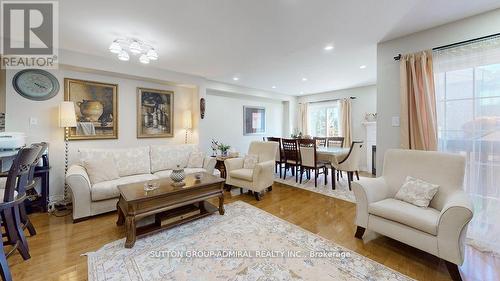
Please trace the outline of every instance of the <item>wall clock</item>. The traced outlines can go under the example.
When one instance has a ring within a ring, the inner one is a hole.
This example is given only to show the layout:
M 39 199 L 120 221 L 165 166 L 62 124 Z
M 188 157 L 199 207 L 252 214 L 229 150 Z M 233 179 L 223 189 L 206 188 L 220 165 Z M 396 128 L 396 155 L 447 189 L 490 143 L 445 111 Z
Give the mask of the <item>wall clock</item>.
M 57 79 L 50 73 L 46 71 L 38 69 L 27 69 L 17 72 L 13 79 L 13 86 L 16 92 L 22 96 L 26 98 L 31 100 L 40 101 L 47 100 L 53 97 L 58 94 L 59 88 L 59 83 Z

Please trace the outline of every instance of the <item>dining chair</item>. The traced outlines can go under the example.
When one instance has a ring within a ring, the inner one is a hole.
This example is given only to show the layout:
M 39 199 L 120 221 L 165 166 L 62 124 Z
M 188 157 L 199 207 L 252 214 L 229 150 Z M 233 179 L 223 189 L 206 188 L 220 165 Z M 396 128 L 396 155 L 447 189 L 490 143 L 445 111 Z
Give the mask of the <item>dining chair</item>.
M 297 139 L 282 139 L 283 152 L 285 164 L 284 170 L 283 179 L 286 179 L 286 175 L 289 168 L 291 168 L 292 176 L 295 175 L 296 179 L 296 182 L 298 182 L 298 170 L 300 166 L 300 156 L 298 148 Z
M 330 147 L 343 147 L 344 143 L 344 137 L 328 137 L 327 140 L 327 146 Z
M 30 182 L 28 182 L 30 171 L 33 165 L 36 165 L 36 161 L 42 147 L 37 145 L 30 146 L 32 147 L 20 149 L 10 168 L 6 179 L 5 188 L 1 194 L 3 201 L 0 206 L 0 214 L 5 231 L 3 235 L 8 239 L 4 242 L 8 245 L 12 245 L 13 247 L 10 252 L 5 255 L 8 257 L 17 249 L 25 261 L 30 258 L 28 243 L 24 234 L 23 226 L 20 213 L 21 206 L 26 198 L 26 188 Z
M 301 163 L 300 164 L 300 184 L 302 184 L 304 170 L 308 171 L 305 173 L 309 173 L 309 179 L 310 177 L 310 172 L 314 170 L 314 179 L 315 187 L 317 187 L 317 179 L 320 174 L 324 174 L 324 184 L 327 185 L 327 167 L 325 162 L 319 161 L 318 162 L 316 150 L 317 146 L 317 141 L 314 139 L 299 139 L 298 143 L 300 154 Z
M 314 137 L 314 139 L 316 142 L 316 146 L 319 147 L 327 147 L 327 138 L 325 137 Z
M 281 179 L 282 173 L 282 166 L 285 162 L 284 159 L 282 146 L 281 142 L 281 138 L 275 137 L 267 137 L 267 141 L 271 141 L 276 142 L 279 144 L 278 149 L 275 160 L 275 174 L 279 168 L 279 175 Z
M 3 247 L 3 238 L 0 243 L 1 248 L 0 251 L 0 274 L 2 278 L 2 280 L 6 281 L 10 281 L 13 279 L 12 278 L 8 264 L 5 253 Z M 3 210 L 6 205 L 4 202 L 0 203 L 0 210 Z
M 344 171 L 347 173 L 348 179 L 349 190 L 352 190 L 351 185 L 352 180 L 353 182 L 353 176 L 355 172 L 359 181 L 359 175 L 358 173 L 359 169 L 359 165 L 361 150 L 363 143 L 362 141 L 353 141 L 346 157 L 339 161 L 335 158 L 331 163 L 332 169 L 332 189 L 335 189 L 335 178 L 334 174 L 335 170 L 340 171 Z

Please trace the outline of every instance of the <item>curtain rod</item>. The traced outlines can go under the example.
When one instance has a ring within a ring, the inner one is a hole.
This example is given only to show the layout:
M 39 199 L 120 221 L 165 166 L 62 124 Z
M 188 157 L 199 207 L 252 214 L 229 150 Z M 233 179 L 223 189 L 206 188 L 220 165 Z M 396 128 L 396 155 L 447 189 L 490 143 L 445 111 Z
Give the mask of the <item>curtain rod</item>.
M 307 102 L 311 104 L 312 103 L 318 103 L 329 102 L 342 100 L 344 98 L 338 98 L 336 99 L 332 99 L 317 101 L 309 102 Z M 351 96 L 348 98 L 353 100 L 357 98 L 353 96 L 352 96 Z M 303 103 L 298 103 L 301 104 Z
M 455 47 L 462 45 L 468 44 L 474 42 L 488 39 L 496 37 L 500 37 L 500 33 L 495 33 L 497 34 L 493 34 L 477 38 L 466 40 L 454 43 L 436 47 L 432 49 L 433 51 L 447 49 Z M 398 54 L 398 55 L 394 57 L 394 60 L 398 61 L 401 59 L 402 55 L 400 54 Z

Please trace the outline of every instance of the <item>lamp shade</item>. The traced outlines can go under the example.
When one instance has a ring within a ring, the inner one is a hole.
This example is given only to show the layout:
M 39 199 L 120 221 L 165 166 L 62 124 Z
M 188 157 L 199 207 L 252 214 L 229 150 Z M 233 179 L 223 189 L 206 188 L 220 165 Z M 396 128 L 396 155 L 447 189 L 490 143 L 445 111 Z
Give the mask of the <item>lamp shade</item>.
M 76 115 L 74 102 L 67 101 L 63 101 L 59 106 L 59 127 L 76 127 L 77 125 Z
M 192 127 L 192 114 L 190 110 L 184 112 L 183 121 L 184 119 L 184 128 L 187 129 L 191 129 Z

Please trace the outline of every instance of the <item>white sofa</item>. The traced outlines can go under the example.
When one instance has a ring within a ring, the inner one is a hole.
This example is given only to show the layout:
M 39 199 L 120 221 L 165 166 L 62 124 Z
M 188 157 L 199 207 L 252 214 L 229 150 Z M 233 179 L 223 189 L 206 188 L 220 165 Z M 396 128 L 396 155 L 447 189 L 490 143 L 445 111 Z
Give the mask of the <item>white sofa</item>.
M 132 183 L 169 177 L 172 171 L 178 165 L 185 168 L 187 174 L 199 172 L 204 172 L 219 175 L 219 171 L 214 169 L 216 162 L 215 158 L 205 157 L 202 168 L 186 168 L 190 154 L 199 150 L 196 145 L 187 144 L 185 145 L 154 145 L 145 147 L 141 147 L 122 149 L 94 149 L 86 148 L 79 149 L 80 157 L 80 162 L 69 167 L 66 177 L 66 181 L 72 194 L 73 212 L 73 220 L 74 222 L 99 214 L 111 211 L 116 210 L 116 204 L 119 196 L 118 185 Z M 86 171 L 82 164 L 85 159 L 112 159 L 116 165 L 120 178 L 113 180 L 92 184 Z
M 267 142 L 253 141 L 250 145 L 248 152 L 249 155 L 258 155 L 258 162 L 253 169 L 244 168 L 244 158 L 232 158 L 224 161 L 227 172 L 226 183 L 229 185 L 247 189 L 253 191 L 256 199 L 260 200 L 263 191 L 268 188 L 271 189 L 274 181 L 274 176 L 275 156 L 278 150 L 279 143 L 275 142 Z
M 472 203 L 463 189 L 465 166 L 464 156 L 435 152 L 411 150 L 391 149 L 386 152 L 384 159 L 383 175 L 378 178 L 364 178 L 360 181 L 352 183 L 357 203 L 356 224 L 358 228 L 355 237 L 361 238 L 366 228 L 432 254 L 444 260 L 453 278 L 458 272 L 457 265 L 462 265 L 464 258 L 464 241 L 468 224 L 473 216 Z M 393 198 L 408 175 L 440 186 L 428 208 L 419 207 Z

